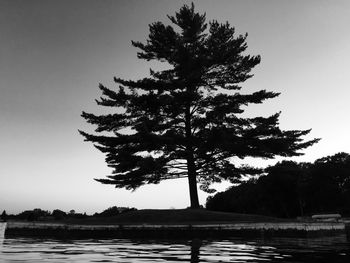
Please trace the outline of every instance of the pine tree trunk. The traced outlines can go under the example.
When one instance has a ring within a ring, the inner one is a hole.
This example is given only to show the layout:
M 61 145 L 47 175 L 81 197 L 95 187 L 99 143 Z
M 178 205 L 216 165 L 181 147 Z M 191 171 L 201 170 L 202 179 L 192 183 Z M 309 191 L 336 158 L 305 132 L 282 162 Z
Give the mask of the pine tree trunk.
M 190 155 L 187 160 L 188 170 L 188 179 L 190 196 L 191 206 L 192 209 L 195 209 L 200 207 L 199 204 L 197 187 L 196 174 L 195 166 L 194 163 L 193 156 L 192 154 L 192 159 Z
M 187 162 L 188 176 L 189 188 L 190 196 L 191 208 L 194 209 L 201 207 L 199 205 L 197 186 L 197 184 L 196 175 L 197 177 L 195 163 L 193 153 L 191 125 L 190 107 L 189 106 L 186 108 L 185 119 L 185 127 L 187 143 L 186 147 L 187 155 Z

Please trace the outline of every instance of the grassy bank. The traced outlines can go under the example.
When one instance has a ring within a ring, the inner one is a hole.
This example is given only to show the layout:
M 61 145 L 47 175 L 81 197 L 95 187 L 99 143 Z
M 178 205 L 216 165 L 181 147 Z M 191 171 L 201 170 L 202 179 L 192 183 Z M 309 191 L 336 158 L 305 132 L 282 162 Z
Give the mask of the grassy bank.
M 112 217 L 91 217 L 84 219 L 68 219 L 63 221 L 64 223 L 75 224 L 148 224 L 187 224 L 210 223 L 227 223 L 250 222 L 281 222 L 286 221 L 282 219 L 257 215 L 241 214 L 210 211 L 203 209 L 171 209 L 167 210 L 155 209 L 146 209 L 144 210 L 138 210 L 120 214 Z

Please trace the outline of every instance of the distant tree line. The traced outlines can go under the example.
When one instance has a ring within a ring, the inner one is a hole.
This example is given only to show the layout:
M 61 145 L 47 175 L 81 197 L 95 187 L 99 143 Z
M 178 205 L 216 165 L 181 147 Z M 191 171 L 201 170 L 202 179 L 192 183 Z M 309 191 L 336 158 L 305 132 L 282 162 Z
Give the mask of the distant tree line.
M 31 210 L 27 210 L 15 215 L 14 214 L 8 215 L 4 209 L 0 217 L 3 221 L 12 220 L 38 221 L 60 220 L 69 219 L 82 219 L 90 217 L 108 217 L 115 216 L 119 214 L 124 213 L 131 211 L 137 210 L 136 208 L 122 207 L 113 206 L 104 210 L 100 213 L 94 213 L 92 216 L 85 213 L 76 213 L 75 210 L 70 210 L 69 212 L 65 212 L 61 210 L 57 209 L 53 210 L 52 212 L 38 208 Z
M 138 210 L 136 208 L 122 207 L 113 206 L 113 207 L 108 208 L 100 213 L 96 213 L 92 216 L 97 217 L 106 217 L 117 216 L 119 214 L 125 213 L 127 212 L 134 211 Z
M 251 179 L 238 185 L 234 186 L 207 199 L 206 208 L 210 210 L 241 213 L 257 214 L 289 218 L 300 216 L 307 216 L 319 213 L 338 213 L 349 216 L 350 214 L 350 155 L 346 153 L 339 153 L 332 156 L 325 157 L 317 160 L 313 163 L 298 163 L 291 161 L 283 161 L 269 167 L 265 170 L 265 174 L 257 178 Z

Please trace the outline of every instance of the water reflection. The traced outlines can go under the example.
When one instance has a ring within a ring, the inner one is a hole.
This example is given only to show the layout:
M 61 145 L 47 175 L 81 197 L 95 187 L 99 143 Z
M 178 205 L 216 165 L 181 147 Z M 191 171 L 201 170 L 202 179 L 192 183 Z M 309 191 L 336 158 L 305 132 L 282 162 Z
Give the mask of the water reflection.
M 12 239 L 5 239 L 0 247 L 0 262 L 7 262 L 96 262 L 119 262 L 123 263 L 156 262 L 189 262 L 193 263 L 216 262 L 297 262 L 303 263 L 320 262 L 342 263 L 350 262 L 349 246 L 345 236 L 307 239 L 288 238 L 260 239 L 242 239 L 208 240 L 195 239 L 189 240 L 153 240 L 139 239 L 135 240 L 121 239 L 95 240 L 72 240 L 68 241 L 43 239 L 20 238 Z
M 191 243 L 191 263 L 196 263 L 200 262 L 200 256 L 199 258 L 200 253 L 200 249 L 202 245 L 202 240 L 200 239 L 193 239 Z

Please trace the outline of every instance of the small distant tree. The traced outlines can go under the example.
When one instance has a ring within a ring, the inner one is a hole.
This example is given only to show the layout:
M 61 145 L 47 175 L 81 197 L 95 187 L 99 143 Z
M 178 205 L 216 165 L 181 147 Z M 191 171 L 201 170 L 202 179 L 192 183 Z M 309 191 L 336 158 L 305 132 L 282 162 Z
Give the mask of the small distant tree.
M 202 190 L 209 192 L 215 191 L 209 188 L 211 183 L 226 180 L 235 181 L 243 175 L 255 174 L 261 171 L 252 167 L 236 165 L 231 157 L 243 158 L 249 157 L 273 158 L 277 156 L 294 156 L 301 155 L 299 150 L 309 147 L 319 140 L 302 141 L 302 136 L 308 134 L 310 130 L 299 130 L 282 131 L 278 126 L 279 113 L 266 117 L 256 117 L 250 118 L 242 116 L 245 106 L 252 104 L 259 104 L 280 94 L 263 90 L 247 94 L 238 93 L 241 88 L 240 84 L 252 77 L 251 70 L 260 63 L 260 56 L 251 56 L 246 54 L 247 45 L 246 41 L 247 35 L 235 35 L 235 29 L 227 23 L 220 23 L 214 20 L 207 24 L 205 15 L 196 13 L 193 6 L 184 5 L 174 16 L 167 16 L 177 28 L 158 22 L 152 23 L 149 27 L 150 33 L 146 43 L 132 42 L 133 46 L 139 48 L 138 58 L 149 61 L 154 60 L 167 63 L 170 68 L 160 71 L 150 71 L 150 76 L 136 81 L 117 78 L 113 79 L 120 87 L 114 91 L 100 84 L 103 95 L 97 102 L 98 105 L 112 108 L 113 113 L 99 116 L 83 111 L 82 116 L 89 123 L 97 125 L 96 131 L 102 135 L 91 134 L 80 131 L 87 141 L 93 142 L 97 149 L 106 154 L 106 162 L 114 171 L 104 179 L 95 179 L 99 182 L 129 189 L 135 189 L 144 184 L 157 183 L 163 180 L 187 177 L 190 191 L 191 208 L 199 208 L 197 186 L 198 182 Z
M 54 211 L 53 209 L 52 215 L 55 219 L 56 220 L 61 220 L 65 218 L 66 216 L 67 218 L 67 213 L 61 210 L 57 209 L 55 209 Z
M 6 211 L 4 209 L 0 217 L 1 220 L 6 221 L 8 216 L 7 215 Z
M 112 206 L 114 207 L 110 207 L 105 210 L 96 216 L 106 217 L 115 216 L 119 214 L 120 212 L 118 207 L 116 206 Z

